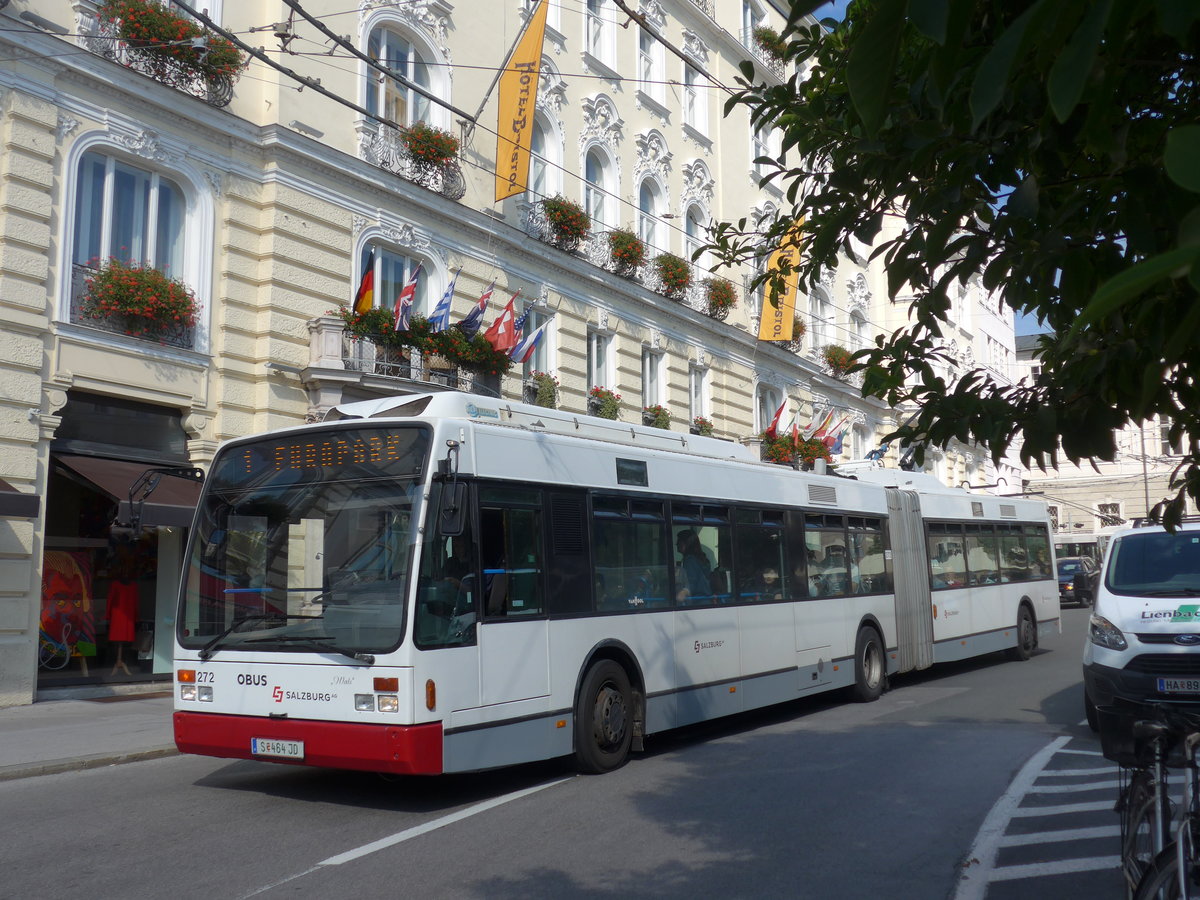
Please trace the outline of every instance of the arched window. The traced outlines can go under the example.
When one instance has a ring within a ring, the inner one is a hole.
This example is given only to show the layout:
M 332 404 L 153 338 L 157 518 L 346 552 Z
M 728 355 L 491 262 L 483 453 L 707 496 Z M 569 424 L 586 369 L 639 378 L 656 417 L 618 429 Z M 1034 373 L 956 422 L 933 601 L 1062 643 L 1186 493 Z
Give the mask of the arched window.
M 644 178 L 639 188 L 637 231 L 639 237 L 649 248 L 666 249 L 661 233 L 661 192 L 652 178 Z
M 832 330 L 831 307 L 827 297 L 821 289 L 814 289 L 809 296 L 809 307 L 812 336 L 812 347 L 818 351 L 824 346 L 832 341 Z
M 607 225 L 609 219 L 608 214 L 609 205 L 608 198 L 611 191 L 611 169 L 606 158 L 598 148 L 593 147 L 586 153 L 584 171 L 585 176 L 584 197 L 585 209 L 594 222 Z
M 860 349 L 868 345 L 867 323 L 864 316 L 859 310 L 853 310 L 850 315 L 850 320 L 852 347 L 851 349 Z
M 762 432 L 770 425 L 782 401 L 780 389 L 764 384 L 760 384 L 757 389 L 756 396 L 755 415 L 756 419 L 755 426 L 756 432 Z
M 536 199 L 552 196 L 561 192 L 561 160 L 560 147 L 553 130 L 547 123 L 544 117 L 539 114 L 534 120 L 530 145 L 531 149 L 529 184 L 530 199 Z
M 703 214 L 701 208 L 693 203 L 688 209 L 685 218 L 685 259 L 692 261 L 694 253 L 699 250 L 705 241 L 706 235 L 706 226 L 703 220 Z M 703 257 L 696 261 L 696 265 L 707 268 Z
M 373 305 L 380 308 L 394 309 L 396 301 L 416 266 L 422 263 L 421 259 L 405 255 L 384 245 L 367 243 L 361 250 L 359 262 L 359 285 L 364 273 L 364 269 L 374 249 L 373 290 Z M 431 298 L 434 294 L 429 288 L 430 277 L 436 275 L 426 263 L 418 277 L 411 313 L 427 317 L 432 311 Z M 440 298 L 440 293 L 433 301 Z
M 87 151 L 80 160 L 76 188 L 72 259 L 75 264 L 93 266 L 109 258 L 151 266 L 173 277 L 183 277 L 186 206 L 183 192 L 177 184 L 168 178 L 95 151 Z
M 430 121 L 431 104 L 428 99 L 395 79 L 387 77 L 374 69 L 367 68 L 366 107 L 371 114 L 405 125 L 420 121 Z M 430 68 L 413 43 L 401 34 L 386 27 L 378 27 L 371 32 L 368 42 L 368 56 L 422 88 L 433 89 Z

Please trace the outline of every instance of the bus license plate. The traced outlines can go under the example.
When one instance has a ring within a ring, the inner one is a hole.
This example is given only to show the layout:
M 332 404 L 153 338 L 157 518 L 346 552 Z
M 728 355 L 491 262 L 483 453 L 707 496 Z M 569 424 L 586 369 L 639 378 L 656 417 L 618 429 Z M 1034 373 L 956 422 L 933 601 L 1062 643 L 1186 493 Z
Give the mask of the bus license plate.
M 304 745 L 302 741 L 255 738 L 251 738 L 251 751 L 254 756 L 271 756 L 295 759 L 304 759 Z
M 1167 678 L 1161 677 L 1157 679 L 1157 689 L 1159 693 L 1200 693 L 1200 678 Z

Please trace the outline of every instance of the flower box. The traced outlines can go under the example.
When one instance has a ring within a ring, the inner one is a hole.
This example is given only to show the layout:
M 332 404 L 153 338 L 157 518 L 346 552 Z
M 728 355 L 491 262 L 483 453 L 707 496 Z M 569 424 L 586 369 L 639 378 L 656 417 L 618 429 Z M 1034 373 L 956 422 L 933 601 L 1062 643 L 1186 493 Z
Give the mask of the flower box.
M 570 252 L 575 250 L 591 229 L 591 219 L 580 205 L 561 196 L 542 200 L 542 210 L 546 218 L 547 228 L 546 240 L 553 245 Z
M 614 420 L 618 418 L 621 400 L 621 395 L 603 387 L 597 386 L 590 389 L 588 396 L 588 414 Z
M 671 415 L 668 409 L 661 405 L 657 404 L 643 408 L 643 424 L 652 427 L 663 429 L 669 429 L 671 420 Z
M 691 267 L 685 260 L 670 253 L 663 253 L 655 257 L 654 262 L 655 270 L 661 285 L 660 292 L 669 299 L 682 300 L 691 282 Z
M 172 278 L 150 266 L 108 259 L 87 278 L 81 306 L 83 318 L 104 323 L 102 327 L 134 337 L 179 345 L 180 337 L 195 326 L 198 305 L 191 291 L 181 280 Z

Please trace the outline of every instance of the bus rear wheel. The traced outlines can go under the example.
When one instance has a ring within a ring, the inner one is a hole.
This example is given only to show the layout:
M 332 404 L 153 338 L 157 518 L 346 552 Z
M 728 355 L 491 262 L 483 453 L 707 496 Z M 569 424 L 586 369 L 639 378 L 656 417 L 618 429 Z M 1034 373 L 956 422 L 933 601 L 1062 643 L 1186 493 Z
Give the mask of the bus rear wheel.
M 627 673 L 619 664 L 611 660 L 602 660 L 588 670 L 579 697 L 575 720 L 575 755 L 579 769 L 586 773 L 598 774 L 614 770 L 625 763 L 631 746 L 633 719 L 632 691 Z
M 1011 659 L 1019 661 L 1024 661 L 1031 658 L 1037 645 L 1037 633 L 1032 613 L 1027 606 L 1022 605 L 1019 610 L 1016 628 L 1017 638 L 1016 646 L 1009 648 L 1008 653 Z
M 855 661 L 855 681 L 853 692 L 855 699 L 861 702 L 870 702 L 878 699 L 883 691 L 886 668 L 884 649 L 880 635 L 874 628 L 867 626 L 860 629 L 856 640 Z

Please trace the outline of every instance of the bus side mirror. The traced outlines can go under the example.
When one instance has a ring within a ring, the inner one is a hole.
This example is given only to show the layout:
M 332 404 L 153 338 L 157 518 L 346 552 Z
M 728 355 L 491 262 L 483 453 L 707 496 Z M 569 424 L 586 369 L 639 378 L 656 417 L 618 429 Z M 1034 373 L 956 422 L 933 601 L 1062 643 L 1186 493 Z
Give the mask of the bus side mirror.
M 457 536 L 463 533 L 465 523 L 466 495 L 467 484 L 460 482 L 451 482 L 443 485 L 438 520 L 439 533 L 444 536 Z

